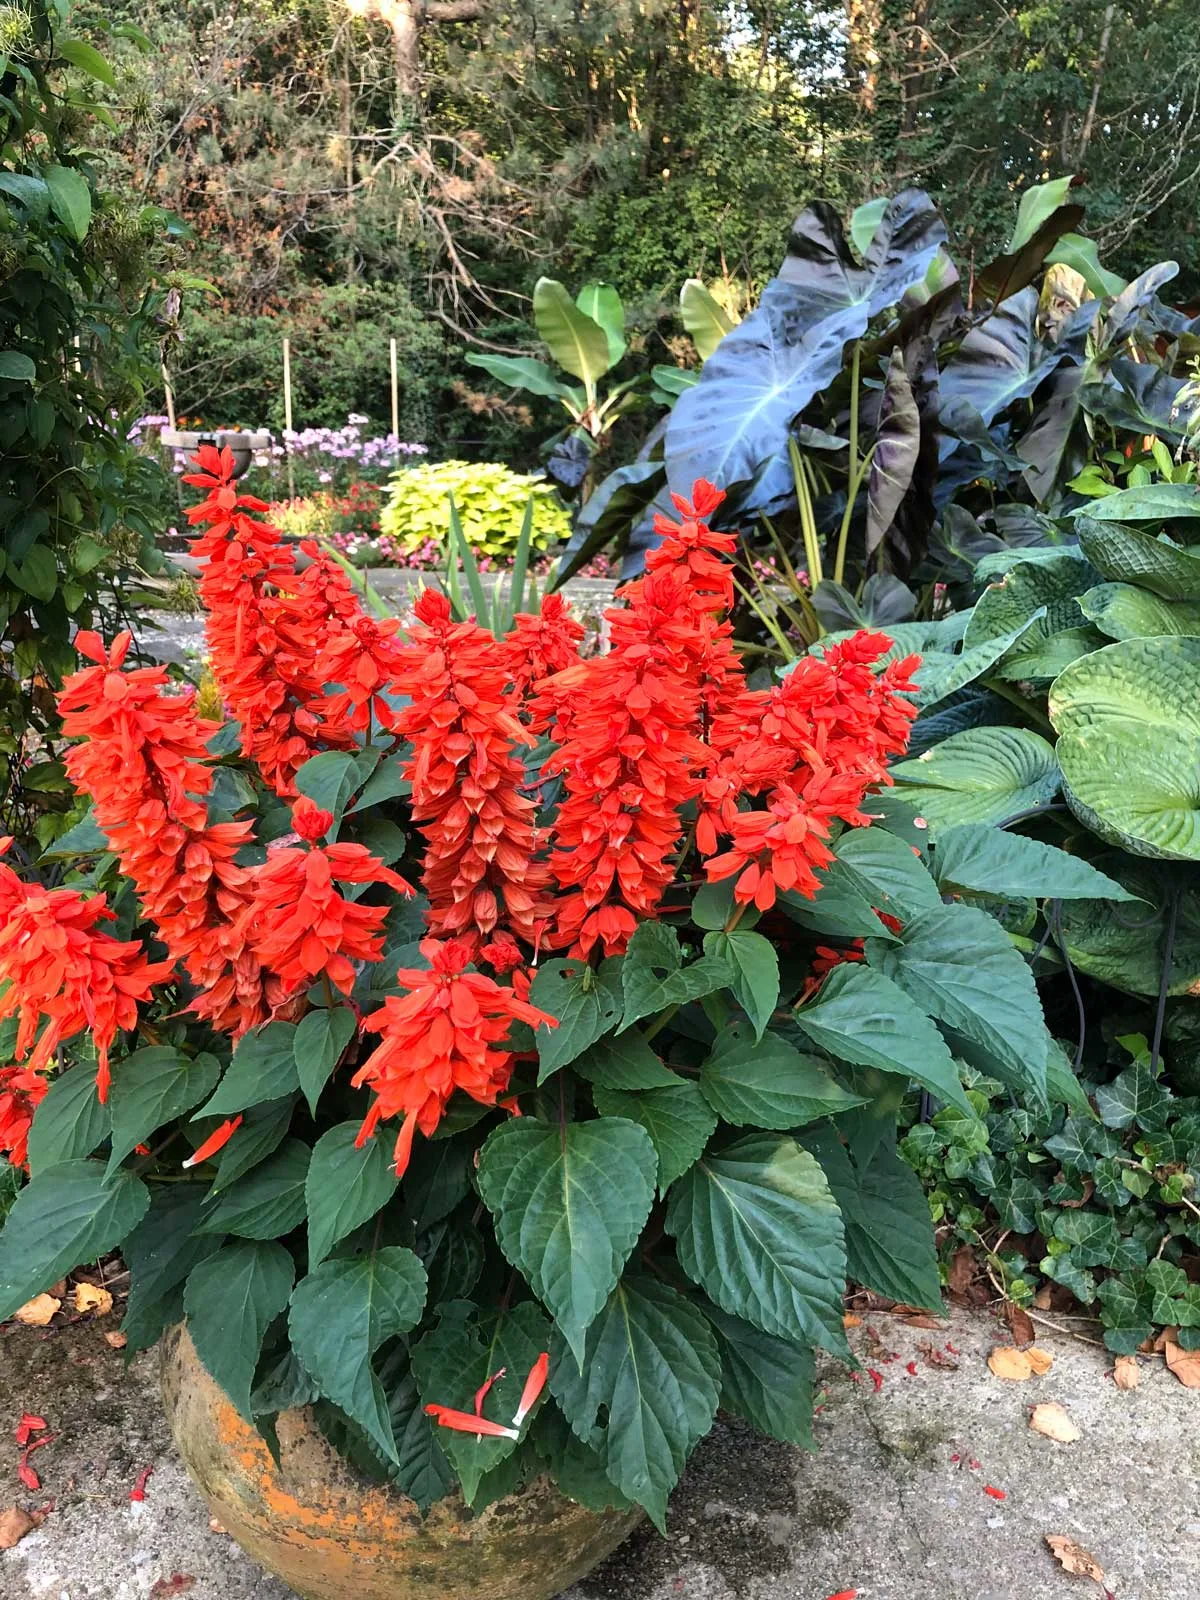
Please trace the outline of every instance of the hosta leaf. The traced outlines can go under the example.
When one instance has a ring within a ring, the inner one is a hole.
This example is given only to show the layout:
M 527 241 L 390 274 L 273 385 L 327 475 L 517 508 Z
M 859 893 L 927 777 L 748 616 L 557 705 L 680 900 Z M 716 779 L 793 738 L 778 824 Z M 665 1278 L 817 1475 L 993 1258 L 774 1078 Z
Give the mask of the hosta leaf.
M 1172 901 L 1178 899 L 1171 944 L 1172 959 L 1167 993 L 1177 995 L 1196 992 L 1200 981 L 1200 899 L 1195 868 L 1157 863 L 1114 850 L 1100 856 L 1097 864 L 1147 904 L 1125 905 L 1106 899 L 1065 901 L 1060 910 L 1060 927 L 1070 960 L 1080 970 L 1127 993 L 1156 997 L 1162 981 Z
M 425 1270 L 412 1251 L 392 1245 L 356 1258 L 326 1260 L 298 1283 L 290 1300 L 289 1327 L 293 1348 L 323 1394 L 358 1423 L 391 1462 L 399 1461 L 386 1400 L 371 1358 L 382 1343 L 413 1328 L 420 1319 L 425 1302 L 427 1284 Z
M 981 1049 L 1006 1083 L 1045 1096 L 1045 1065 L 1049 1040 L 1038 993 L 1031 971 L 997 922 L 984 911 L 964 905 L 949 905 L 924 912 L 905 927 L 900 945 L 871 940 L 867 947 L 868 962 L 898 983 L 920 1006 Z
M 244 1035 L 235 1048 L 232 1061 L 214 1095 L 193 1117 L 193 1121 L 212 1116 L 227 1117 L 253 1106 L 288 1095 L 299 1087 L 294 1050 L 295 1024 L 275 1021 Z
M 205 1053 L 188 1059 L 169 1047 L 150 1046 L 136 1051 L 115 1070 L 109 1100 L 112 1123 L 112 1142 L 109 1166 L 111 1172 L 139 1143 L 145 1142 L 155 1130 L 194 1107 L 212 1091 L 221 1072 L 219 1060 Z
M 717 1126 L 717 1118 L 697 1085 L 689 1081 L 680 1081 L 673 1085 L 632 1093 L 596 1088 L 594 1096 L 597 1111 L 603 1116 L 625 1118 L 641 1125 L 650 1136 L 657 1155 L 659 1194 L 665 1194 L 670 1185 L 698 1159 Z
M 704 1316 L 674 1289 L 646 1277 L 624 1278 L 590 1329 L 582 1361 L 577 1365 L 557 1330 L 551 1348 L 550 1388 L 577 1437 L 603 1456 L 608 1476 L 628 1498 L 644 1506 L 659 1529 L 664 1530 L 667 1501 L 693 1445 L 708 1433 L 717 1408 L 721 1370 L 716 1340 Z
M 809 1129 L 800 1136 L 804 1146 L 819 1159 L 841 1213 L 845 1234 L 848 1275 L 859 1284 L 903 1303 L 934 1309 L 942 1308 L 936 1246 L 929 1204 L 917 1176 L 888 1143 L 880 1144 L 866 1168 L 858 1167 L 834 1129 Z
M 966 824 L 940 831 L 932 856 L 933 875 L 943 890 L 958 889 L 1007 898 L 1030 896 L 1038 898 L 1073 899 L 1106 897 L 1117 900 L 1137 901 L 1135 895 L 1086 861 L 1035 839 L 981 824 Z
M 293 1038 L 293 1048 L 300 1086 L 314 1115 L 319 1095 L 357 1029 L 357 1020 L 354 1012 L 346 1005 L 324 1008 L 315 1008 L 299 1022 Z
M 999 823 L 1022 812 L 1050 803 L 1059 791 L 1061 777 L 1054 747 L 1039 735 L 1022 728 L 992 726 L 967 729 L 951 736 L 916 759 L 900 762 L 891 768 L 895 783 L 894 794 L 917 810 L 928 822 L 934 838 L 940 829 L 966 823 Z
M 309 1147 L 291 1138 L 277 1151 L 222 1191 L 197 1230 L 206 1233 L 228 1233 L 251 1239 L 270 1239 L 282 1236 L 301 1224 L 305 1215 L 305 1185 L 311 1153 Z
M 1173 518 L 1200 518 L 1200 485 L 1184 483 L 1152 483 L 1120 491 L 1088 505 L 1085 515 L 1098 520 L 1161 522 Z
M 734 974 L 732 985 L 733 993 L 749 1017 L 758 1036 L 762 1037 L 778 1003 L 780 987 L 779 964 L 775 948 L 764 936 L 740 927 L 731 932 L 718 931 L 706 934 L 704 941 L 705 953 L 724 963 Z
M 355 1147 L 361 1124 L 354 1120 L 337 1125 L 322 1135 L 313 1149 L 305 1183 L 310 1267 L 319 1264 L 338 1241 L 375 1215 L 394 1194 L 397 1184 L 390 1141 L 384 1136 L 370 1137 L 360 1149 Z
M 1100 575 L 1114 583 L 1135 585 L 1136 589 L 1167 601 L 1178 602 L 1200 600 L 1200 559 L 1187 549 L 1138 529 L 1096 519 L 1100 514 L 1100 507 L 1121 496 L 1111 496 L 1090 506 L 1091 515 L 1076 518 L 1081 546 Z M 1190 487 L 1189 493 L 1196 495 L 1197 491 Z
M 847 1350 L 841 1311 L 846 1265 L 842 1220 L 818 1162 L 792 1139 L 762 1132 L 746 1136 L 703 1158 L 672 1187 L 666 1218 L 667 1231 L 676 1238 L 681 1267 L 719 1307 L 774 1336 L 794 1342 L 820 1344 L 835 1352 Z
M 614 1028 L 620 1018 L 622 1003 L 619 963 L 605 963 L 597 971 L 578 959 L 553 958 L 541 964 L 531 986 L 530 1002 L 559 1020 L 556 1028 L 539 1027 L 536 1036 L 539 1058 L 539 1081 L 574 1060 L 600 1037 Z
M 768 1437 L 813 1450 L 812 1424 L 815 1364 L 812 1348 L 772 1337 L 713 1306 L 705 1306 L 705 1315 L 716 1333 L 721 1361 L 721 1407 L 739 1416 Z
M 1084 613 L 1104 635 L 1113 640 L 1162 635 L 1200 635 L 1200 599 L 1181 600 L 1166 598 L 1129 583 L 1115 582 L 1095 586 L 1080 597 L 1080 606 Z
M 917 691 L 916 704 L 923 710 L 938 704 L 989 672 L 1028 634 L 1040 639 L 1045 635 L 1040 626 L 1045 618 L 1044 608 L 1040 608 L 1030 616 L 1006 632 L 987 638 L 956 655 L 936 653 L 924 658 L 916 676 Z
M 49 1166 L 90 1156 L 110 1131 L 110 1110 L 98 1102 L 95 1065 L 84 1061 L 53 1080 L 45 1096 L 36 1109 L 28 1137 L 28 1155 L 30 1170 L 35 1175 Z
M 850 1095 L 831 1078 L 819 1058 L 798 1051 L 784 1039 L 769 1033 L 757 1041 L 745 1023 L 737 1020 L 723 1028 L 701 1070 L 700 1088 L 705 1098 L 723 1120 L 734 1125 L 779 1130 L 793 1129 L 865 1103 L 861 1097 Z
M 251 1390 L 266 1329 L 287 1304 L 294 1278 L 294 1266 L 289 1252 L 276 1241 L 240 1241 L 224 1247 L 195 1266 L 188 1277 L 184 1300 L 190 1334 L 201 1362 L 247 1422 L 252 1422 Z
M 108 1177 L 101 1161 L 71 1160 L 42 1169 L 17 1195 L 0 1236 L 0 1323 L 8 1319 L 17 1308 L 80 1264 L 93 1261 L 112 1249 L 138 1224 L 151 1198 L 145 1184 L 126 1169 Z
M 646 1131 L 628 1120 L 602 1117 L 598 1121 L 551 1126 L 520 1117 L 498 1127 L 480 1151 L 478 1178 L 480 1194 L 493 1215 L 499 1247 L 554 1316 L 573 1351 L 581 1355 L 586 1329 L 603 1308 L 646 1222 L 653 1199 L 658 1157 Z
M 948 1104 L 953 1104 L 970 1117 L 974 1114 L 962 1088 L 954 1061 L 935 1024 L 904 990 L 882 971 L 845 963 L 828 974 L 815 1001 L 794 1013 L 794 1021 L 815 1043 L 837 1058 L 861 1066 L 912 1078 Z
M 1200 759 L 1200 637 L 1129 639 L 1109 645 L 1074 663 L 1055 681 L 1050 694 L 1050 716 L 1059 734 L 1057 752 L 1071 809 L 1104 839 L 1143 855 L 1179 860 L 1200 860 L 1200 803 L 1196 775 Z
M 688 966 L 683 966 L 678 936 L 674 929 L 661 922 L 647 921 L 640 924 L 627 945 L 621 971 L 624 1002 L 623 1027 L 627 1028 L 643 1017 L 704 997 L 732 983 L 736 974 L 723 957 L 707 954 Z

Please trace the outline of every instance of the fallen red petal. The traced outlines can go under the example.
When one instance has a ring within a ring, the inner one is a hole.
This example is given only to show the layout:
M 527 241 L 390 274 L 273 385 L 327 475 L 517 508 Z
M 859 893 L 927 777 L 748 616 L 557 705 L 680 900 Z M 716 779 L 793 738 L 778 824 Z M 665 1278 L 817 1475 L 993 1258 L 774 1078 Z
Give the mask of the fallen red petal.
M 474 1412 L 477 1417 L 482 1415 L 482 1408 L 483 1402 L 493 1384 L 506 1375 L 506 1368 L 502 1367 L 486 1379 L 477 1391 L 474 1398 Z
M 840 1591 L 828 1597 L 828 1600 L 856 1600 L 861 1592 L 857 1589 L 853 1589 Z
M 883 1375 L 875 1369 L 868 1369 L 868 1374 L 872 1381 L 874 1390 L 877 1394 L 882 1388 L 884 1381 Z
M 1001 1501 L 1006 1500 L 1006 1492 L 991 1485 L 984 1485 L 984 1492 L 992 1498 Z
M 549 1352 L 542 1352 L 535 1362 L 526 1381 L 513 1422 L 518 1428 L 538 1400 L 546 1384 L 549 1364 Z
M 132 1502 L 141 1502 L 145 1500 L 145 1493 L 146 1485 L 154 1469 L 152 1465 L 145 1468 L 139 1473 L 129 1497 Z
M 915 1361 L 911 1361 L 906 1364 L 906 1371 L 912 1376 L 917 1376 L 917 1365 Z
M 450 1429 L 490 1437 L 519 1438 L 519 1431 L 478 1416 L 436 1404 L 430 1404 L 425 1407 L 426 1414 L 434 1417 L 439 1425 Z
M 27 1463 L 23 1455 L 17 1467 L 18 1477 L 24 1486 L 31 1490 L 37 1490 L 41 1488 L 41 1481 L 37 1474 Z

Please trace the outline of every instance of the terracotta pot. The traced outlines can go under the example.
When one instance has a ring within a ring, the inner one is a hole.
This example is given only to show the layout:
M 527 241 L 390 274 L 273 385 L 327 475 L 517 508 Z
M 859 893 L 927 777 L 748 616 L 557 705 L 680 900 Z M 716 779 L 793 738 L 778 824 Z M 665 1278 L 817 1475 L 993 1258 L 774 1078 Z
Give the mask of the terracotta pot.
M 336 1453 L 304 1409 L 281 1413 L 277 1422 L 281 1464 L 277 1469 L 262 1439 L 243 1420 L 200 1363 L 184 1324 L 167 1331 L 161 1346 L 162 1391 L 167 1418 L 180 1455 L 215 1518 L 250 1555 L 307 1600 L 510 1600 L 550 1600 L 608 1556 L 641 1520 L 640 1512 L 592 1513 L 563 1495 L 544 1477 L 474 1516 L 457 1495 L 439 1501 L 423 1519 L 416 1504 L 394 1489 L 366 1482 Z

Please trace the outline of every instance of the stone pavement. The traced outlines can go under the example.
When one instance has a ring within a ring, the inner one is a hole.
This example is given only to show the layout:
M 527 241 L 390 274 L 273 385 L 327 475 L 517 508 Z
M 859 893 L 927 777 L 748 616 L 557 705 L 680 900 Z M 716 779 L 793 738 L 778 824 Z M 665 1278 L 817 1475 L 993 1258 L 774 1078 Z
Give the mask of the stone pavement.
M 987 1371 L 986 1353 L 1007 1334 L 989 1314 L 955 1312 L 938 1331 L 916 1329 L 877 1313 L 851 1337 L 881 1382 L 828 1365 L 815 1456 L 759 1438 L 738 1424 L 722 1422 L 696 1453 L 673 1501 L 667 1540 L 645 1528 L 565 1600 L 822 1600 L 856 1590 L 861 1600 L 1104 1600 L 1100 1585 L 1062 1573 L 1045 1548 L 1045 1534 L 1066 1534 L 1093 1552 L 1116 1600 L 1200 1600 L 1200 1392 L 1182 1387 L 1157 1359 L 1143 1362 L 1140 1387 L 1123 1393 L 1111 1381 L 1111 1357 L 1094 1346 L 1041 1329 L 1038 1342 L 1055 1357 L 1050 1373 L 1023 1383 L 1004 1383 Z M 42 1526 L 0 1557 L 1 1600 L 140 1600 L 153 1594 L 187 1593 L 194 1600 L 287 1600 L 292 1591 L 265 1575 L 209 1519 L 172 1448 L 157 1402 L 154 1356 L 141 1356 L 126 1370 L 123 1356 L 103 1342 L 104 1323 L 57 1332 L 10 1328 L 0 1338 L 0 1506 L 55 1504 Z M 13 1430 L 23 1409 L 42 1414 L 57 1438 L 32 1458 L 44 1488 L 33 1494 L 17 1483 Z M 1061 1445 L 1029 1429 L 1029 1407 L 1047 1399 L 1063 1404 L 1082 1432 L 1079 1442 Z M 152 1465 L 142 1504 L 128 1500 L 137 1475 Z M 175 1573 L 193 1581 L 170 1587 Z

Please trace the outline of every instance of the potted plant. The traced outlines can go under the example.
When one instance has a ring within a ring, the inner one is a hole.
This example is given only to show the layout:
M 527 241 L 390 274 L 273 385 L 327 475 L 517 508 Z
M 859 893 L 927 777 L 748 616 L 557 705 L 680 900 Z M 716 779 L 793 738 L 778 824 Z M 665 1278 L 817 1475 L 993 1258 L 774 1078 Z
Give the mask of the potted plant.
M 955 1116 L 974 1117 L 963 1062 L 1043 1095 L 1067 1093 L 1070 1073 L 1046 1032 L 1032 976 L 999 923 L 978 908 L 942 902 L 910 813 L 887 803 L 885 761 L 906 746 L 915 658 L 900 660 L 883 635 L 853 634 L 765 687 L 749 687 L 731 637 L 731 540 L 705 524 L 722 496 L 701 482 L 609 616 L 611 650 L 588 660 L 560 596 L 496 637 L 426 590 L 409 629 L 365 615 L 341 568 L 313 547 L 303 572 L 255 500 L 237 496 L 228 452 L 198 453 L 200 587 L 227 721 L 207 722 L 161 668 L 124 668 L 127 639 L 76 638 L 86 664 L 60 694 L 69 776 L 92 810 L 55 848 L 68 875 L 54 888 L 9 864 L 0 868 L 0 1003 L 11 1064 L 0 1069 L 0 1128 L 12 1160 L 30 1169 L 0 1238 L 0 1319 L 79 1263 L 119 1248 L 132 1274 L 125 1328 L 131 1350 L 164 1339 L 164 1394 L 180 1450 L 224 1526 L 303 1595 L 552 1595 L 610 1550 L 644 1511 L 663 1528 L 671 1488 L 720 1406 L 784 1441 L 810 1442 L 814 1348 L 847 1355 L 841 1300 L 847 1275 L 903 1302 L 937 1305 L 940 1287 L 927 1203 L 895 1151 L 895 1111 L 911 1079 Z

